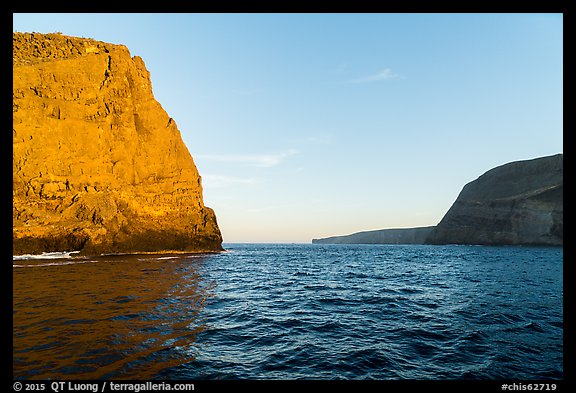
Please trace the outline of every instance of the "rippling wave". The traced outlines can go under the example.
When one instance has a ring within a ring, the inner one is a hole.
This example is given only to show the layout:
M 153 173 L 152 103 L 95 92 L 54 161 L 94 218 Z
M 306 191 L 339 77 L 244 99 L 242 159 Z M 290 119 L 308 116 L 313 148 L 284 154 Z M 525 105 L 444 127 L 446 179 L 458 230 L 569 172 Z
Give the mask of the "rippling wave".
M 228 253 L 203 255 L 124 255 L 86 259 L 14 260 L 14 335 L 13 367 L 15 378 L 92 379 L 418 379 L 562 379 L 562 248 L 516 247 L 299 245 L 227 245 Z

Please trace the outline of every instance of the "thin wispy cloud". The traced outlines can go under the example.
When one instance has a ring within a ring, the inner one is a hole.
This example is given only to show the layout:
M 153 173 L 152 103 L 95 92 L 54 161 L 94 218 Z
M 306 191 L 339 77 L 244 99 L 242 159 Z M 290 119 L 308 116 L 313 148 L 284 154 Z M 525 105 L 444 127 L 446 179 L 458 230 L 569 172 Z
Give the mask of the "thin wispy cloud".
M 374 74 L 368 76 L 355 79 L 349 81 L 349 83 L 366 83 L 373 82 L 390 80 L 400 78 L 400 75 L 396 73 L 389 68 L 386 68 Z
M 222 175 L 206 174 L 202 176 L 202 181 L 204 188 L 220 188 L 237 185 L 249 185 L 256 184 L 258 180 L 251 178 L 244 178 Z
M 298 150 L 291 149 L 284 152 L 269 154 L 265 154 L 237 155 L 233 154 L 229 155 L 222 155 L 218 154 L 214 155 L 199 155 L 197 158 L 211 161 L 242 164 L 250 166 L 261 167 L 272 167 L 279 164 L 288 157 L 298 153 Z
M 278 206 L 265 206 L 263 207 L 254 208 L 248 209 L 245 211 L 248 213 L 255 214 L 262 213 L 266 213 L 275 210 L 277 210 L 282 207 Z
M 347 70 L 349 67 L 347 63 L 340 63 L 338 66 L 331 70 L 329 72 L 333 74 L 340 75 L 344 74 Z

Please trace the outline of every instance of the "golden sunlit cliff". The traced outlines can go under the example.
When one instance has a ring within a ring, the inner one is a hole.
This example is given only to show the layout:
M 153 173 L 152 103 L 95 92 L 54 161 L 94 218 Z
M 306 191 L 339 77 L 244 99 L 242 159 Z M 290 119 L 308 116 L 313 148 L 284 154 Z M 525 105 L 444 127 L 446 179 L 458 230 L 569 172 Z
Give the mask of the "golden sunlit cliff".
M 131 55 L 125 46 L 57 34 L 13 33 L 13 254 L 21 254 L 60 251 L 80 251 L 85 254 L 170 251 L 210 251 L 221 250 L 222 237 L 213 211 L 203 204 L 201 178 L 176 125 L 153 96 L 149 73 L 140 57 Z

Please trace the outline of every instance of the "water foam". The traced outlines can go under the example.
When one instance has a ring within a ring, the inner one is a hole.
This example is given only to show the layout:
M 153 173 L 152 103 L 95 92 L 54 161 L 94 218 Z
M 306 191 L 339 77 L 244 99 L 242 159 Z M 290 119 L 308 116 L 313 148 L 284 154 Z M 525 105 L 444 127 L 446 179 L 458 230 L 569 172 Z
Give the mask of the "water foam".
M 13 255 L 13 261 L 20 260 L 25 260 L 48 259 L 66 259 L 73 258 L 73 254 L 78 254 L 80 251 L 72 251 L 68 252 L 47 252 L 40 254 L 33 254 Z
M 93 262 L 82 259 L 75 259 L 75 254 L 79 254 L 79 251 L 72 251 L 68 252 L 47 252 L 40 254 L 33 254 L 13 255 L 13 262 L 18 262 L 13 264 L 13 268 L 20 267 L 34 267 L 53 266 L 68 265 L 82 263 Z M 55 262 L 37 263 L 40 261 L 44 261 L 46 260 L 52 260 Z M 33 262 L 30 264 L 17 263 L 26 261 Z

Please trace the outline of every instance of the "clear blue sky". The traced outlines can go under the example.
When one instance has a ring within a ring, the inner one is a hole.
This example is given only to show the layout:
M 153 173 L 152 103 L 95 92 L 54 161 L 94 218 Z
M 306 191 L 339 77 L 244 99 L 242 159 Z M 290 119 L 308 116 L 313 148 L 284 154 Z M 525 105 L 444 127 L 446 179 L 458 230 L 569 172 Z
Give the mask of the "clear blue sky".
M 177 124 L 203 178 L 205 204 L 215 209 L 225 242 L 308 242 L 314 238 L 374 229 L 437 225 L 464 185 L 493 167 L 509 162 L 563 152 L 563 14 L 521 14 L 13 14 L 14 32 L 58 32 L 126 45 L 133 55 L 141 56 L 150 72 L 155 96 Z

